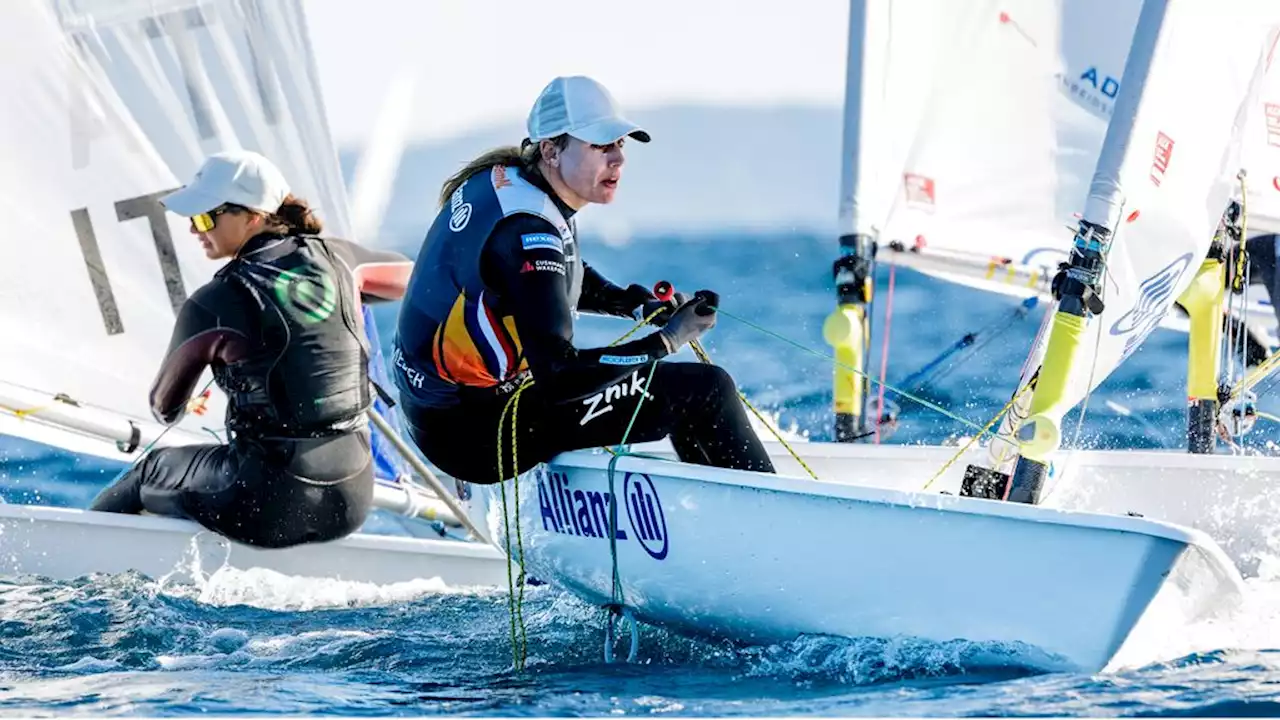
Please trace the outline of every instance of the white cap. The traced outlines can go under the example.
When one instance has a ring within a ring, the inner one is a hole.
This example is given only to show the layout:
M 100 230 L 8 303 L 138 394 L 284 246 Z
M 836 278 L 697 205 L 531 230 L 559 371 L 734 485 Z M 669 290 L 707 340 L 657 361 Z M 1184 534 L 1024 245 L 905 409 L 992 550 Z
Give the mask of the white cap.
M 189 217 L 210 211 L 224 204 L 233 204 L 267 213 L 275 213 L 290 193 L 290 189 L 279 169 L 265 157 L 255 152 L 244 150 L 235 150 L 217 153 L 208 157 L 197 172 L 192 182 L 161 199 L 162 204 L 179 215 Z
M 529 140 L 535 142 L 566 134 L 588 143 L 598 145 L 610 144 L 625 136 L 630 136 L 641 142 L 650 142 L 648 133 L 622 115 L 621 110 L 611 94 L 604 86 L 590 78 L 582 76 L 556 77 L 541 92 L 528 116 L 527 127 Z

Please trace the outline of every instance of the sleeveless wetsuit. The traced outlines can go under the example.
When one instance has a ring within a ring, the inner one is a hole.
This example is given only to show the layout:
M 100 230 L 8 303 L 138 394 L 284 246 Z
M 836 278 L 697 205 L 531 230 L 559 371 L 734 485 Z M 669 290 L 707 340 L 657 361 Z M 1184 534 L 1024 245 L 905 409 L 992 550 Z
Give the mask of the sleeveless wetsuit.
M 275 548 L 344 537 L 363 524 L 371 504 L 374 483 L 369 433 L 363 413 L 370 405 L 367 353 L 355 295 L 353 271 L 363 263 L 406 261 L 402 255 L 372 251 L 342 240 L 265 234 L 254 238 L 181 308 L 167 355 L 152 388 L 151 403 L 157 420 L 168 425 L 179 420 L 202 372 L 209 366 L 228 399 L 229 444 L 194 445 L 153 450 L 97 498 L 90 509 L 124 513 L 146 512 L 193 519 L 212 531 L 246 544 Z
M 454 477 L 481 484 L 500 480 L 497 462 L 498 422 L 513 391 L 531 377 L 537 381 L 522 393 L 516 422 L 519 471 L 566 451 L 619 443 L 643 394 L 653 363 L 658 363 L 628 438 L 629 443 L 670 438 L 682 460 L 721 467 L 773 471 L 769 458 L 749 423 L 732 378 L 720 368 L 708 365 L 656 361 L 668 354 L 664 342 L 656 333 L 609 348 L 580 349 L 573 345 L 573 315 L 578 311 L 638 319 L 638 309 L 649 296 L 611 283 L 582 260 L 570 209 L 540 179 L 507 166 L 472 175 L 441 211 L 427 234 L 401 308 L 393 358 L 402 407 L 417 445 L 432 462 Z M 503 478 L 512 477 L 510 423 L 503 427 Z

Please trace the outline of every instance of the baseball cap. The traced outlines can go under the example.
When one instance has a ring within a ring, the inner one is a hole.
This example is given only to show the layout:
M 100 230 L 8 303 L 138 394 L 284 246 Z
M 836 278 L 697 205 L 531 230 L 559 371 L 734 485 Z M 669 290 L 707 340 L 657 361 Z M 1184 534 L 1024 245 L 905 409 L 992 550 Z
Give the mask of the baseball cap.
M 593 79 L 583 76 L 561 76 L 554 79 L 542 90 L 528 116 L 527 127 L 529 140 L 534 142 L 555 137 L 566 133 L 584 142 L 599 145 L 610 144 L 625 136 L 629 136 L 641 142 L 650 142 L 650 134 L 623 116 L 617 102 L 605 87 Z
M 244 150 L 234 150 L 213 154 L 206 159 L 197 172 L 192 182 L 162 198 L 162 205 L 179 215 L 189 217 L 210 211 L 224 204 L 233 204 L 267 213 L 276 213 L 291 191 L 279 169 L 260 153 Z

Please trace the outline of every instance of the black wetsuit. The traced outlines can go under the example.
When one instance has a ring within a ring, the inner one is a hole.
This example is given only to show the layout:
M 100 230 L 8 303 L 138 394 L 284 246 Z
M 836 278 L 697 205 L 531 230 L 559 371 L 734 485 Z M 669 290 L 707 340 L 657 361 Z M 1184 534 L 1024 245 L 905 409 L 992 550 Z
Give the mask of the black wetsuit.
M 622 289 L 580 260 L 570 211 L 539 178 L 523 178 L 553 201 L 556 211 L 538 215 L 506 207 L 486 224 L 476 216 L 494 211 L 493 192 L 510 186 L 515 170 L 508 168 L 490 183 L 489 172 L 472 177 L 451 208 L 446 205 L 427 236 L 402 307 L 397 337 L 395 378 L 401 390 L 401 405 L 417 445 L 432 462 L 451 475 L 471 482 L 491 483 L 513 476 L 511 418 L 499 430 L 499 421 L 513 392 L 529 375 L 536 381 L 521 393 L 515 420 L 519 472 L 564 451 L 629 442 L 655 441 L 669 436 L 680 458 L 687 462 L 741 469 L 774 471 L 768 456 L 751 426 L 731 376 L 717 366 L 682 362 L 657 362 L 669 352 L 657 332 L 610 348 L 578 349 L 573 343 L 574 310 L 637 319 L 641 305 L 652 298 L 640 285 Z M 484 295 L 455 301 L 451 320 L 474 305 L 483 333 L 476 338 L 475 323 L 442 324 L 430 304 L 449 308 L 449 299 L 425 297 L 446 287 L 456 293 Z M 475 208 L 465 224 L 480 223 L 474 238 L 461 238 L 447 227 L 463 204 Z M 491 378 L 486 387 L 458 380 L 461 374 Z M 476 242 L 481 248 L 469 256 L 450 245 Z M 503 472 L 499 476 L 497 443 L 501 432 Z M 472 267 L 449 266 L 463 256 Z M 488 362 L 488 374 L 469 370 Z M 519 348 L 501 358 L 503 348 Z
M 152 389 L 151 404 L 157 420 L 168 425 L 180 419 L 204 369 L 211 366 L 217 384 L 228 396 L 229 443 L 154 449 L 95 499 L 92 510 L 135 514 L 145 510 L 158 515 L 189 518 L 226 537 L 253 546 L 276 548 L 340 538 L 359 528 L 369 512 L 373 491 L 373 468 L 365 410 L 370 406 L 367 360 L 352 271 L 366 262 L 405 262 L 400 254 L 375 252 L 342 240 L 264 234 L 251 239 L 214 278 L 190 297 L 179 312 L 170 346 Z

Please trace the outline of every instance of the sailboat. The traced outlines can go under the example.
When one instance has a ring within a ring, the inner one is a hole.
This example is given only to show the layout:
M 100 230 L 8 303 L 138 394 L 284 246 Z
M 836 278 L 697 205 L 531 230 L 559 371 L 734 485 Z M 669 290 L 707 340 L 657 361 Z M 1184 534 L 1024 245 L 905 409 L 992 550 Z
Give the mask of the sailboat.
M 954 7 L 941 3 L 868 2 L 852 2 L 840 227 L 847 232 L 840 242 L 845 249 L 874 239 L 888 262 L 991 293 L 1050 299 L 1050 281 L 1067 254 L 1057 239 L 1063 227 L 1072 228 L 1119 91 L 1129 43 L 1141 3 L 1091 0 Z M 1268 304 L 1259 302 L 1248 307 L 1249 318 L 1271 320 Z M 1165 327 L 1188 330 L 1186 319 L 1172 315 L 1161 320 Z M 950 33 L 932 38 L 937 17 Z
M 991 643 L 1033 665 L 1094 671 L 1106 668 L 1148 608 L 1162 594 L 1176 595 L 1188 618 L 1229 608 L 1241 585 L 1239 570 L 1207 533 L 1132 515 L 1073 511 L 945 493 L 885 489 L 868 480 L 884 467 L 844 464 L 840 482 L 695 466 L 667 459 L 579 451 L 559 456 L 512 482 L 519 509 L 512 518 L 497 488 L 485 489 L 491 531 L 517 552 L 527 572 L 624 616 L 689 632 L 751 643 L 785 641 L 806 633 Z M 1015 427 L 1019 462 L 1045 464 L 1057 453 L 1062 416 L 1141 345 L 1176 298 L 1193 283 L 1231 201 L 1244 126 L 1268 69 L 1267 56 L 1280 34 L 1280 19 L 1238 7 L 1212 9 L 1194 0 L 1145 0 L 1136 21 L 1114 111 L 1087 187 L 1083 215 L 1069 250 L 1075 276 L 1028 355 L 1042 366 L 1025 421 Z M 1000 548 L 997 561 L 974 548 Z
M 824 335 L 835 349 L 834 398 L 836 443 L 796 443 L 795 450 L 820 480 L 840 483 L 853 472 L 865 482 L 892 489 L 966 492 L 965 478 L 984 480 L 1011 477 L 1017 456 L 1014 433 L 1033 396 L 1023 391 L 995 429 L 995 437 L 963 448 L 850 442 L 873 433 L 879 413 L 866 381 L 871 291 L 871 257 L 990 292 L 1015 295 L 1050 305 L 1049 284 L 1072 247 L 1060 237 L 1074 229 L 1122 87 L 1122 78 L 1141 3 L 1092 0 L 1007 3 L 884 2 L 855 0 L 851 5 L 841 200 L 842 256 L 835 265 L 839 307 L 824 324 Z M 1227 542 L 1228 551 L 1241 568 L 1251 570 L 1274 543 L 1267 528 L 1280 519 L 1280 503 L 1271 500 L 1280 484 L 1280 461 L 1259 455 L 1212 455 L 1220 371 L 1221 311 L 1211 300 L 1197 326 L 1177 309 L 1156 313 L 1156 326 L 1188 331 L 1189 358 L 1193 360 L 1187 396 L 1206 411 L 1189 446 L 1200 452 L 1071 449 L 1056 453 L 1035 502 L 1068 509 L 1136 513 L 1205 530 Z M 1245 116 L 1243 165 L 1248 177 L 1247 227 L 1280 215 L 1280 164 L 1273 144 L 1275 107 L 1280 107 L 1280 74 L 1267 72 Z M 1275 328 L 1274 312 L 1255 292 L 1237 312 L 1253 328 Z M 781 443 L 766 443 L 780 471 L 805 472 Z M 1029 356 L 1016 392 L 1041 368 L 1041 357 Z M 949 28 L 944 38 L 930 36 L 938 24 Z
M 148 447 L 224 440 L 225 399 L 211 384 L 204 410 L 167 429 L 149 421 L 148 387 L 168 343 L 175 313 L 191 290 L 208 280 L 216 268 L 187 237 L 187 227 L 165 212 L 157 199 L 192 175 L 205 155 L 227 147 L 248 147 L 270 156 L 336 235 L 351 237 L 345 191 L 327 126 L 300 3 L 227 0 L 174 2 L 75 0 L 19 0 L 4 7 L 1 90 L 16 111 L 0 122 L 7 258 L 0 273 L 0 327 L 7 341 L 0 364 L 0 432 L 75 452 L 131 462 Z M 383 583 L 438 577 L 451 585 L 496 585 L 506 578 L 507 560 L 490 543 L 443 537 L 424 526 L 425 538 L 359 534 L 331 543 L 265 552 L 229 542 L 183 520 L 0 503 L 0 572 L 68 578 L 90 573 L 137 571 L 155 577 L 207 576 L 221 567 L 261 567 L 287 574 Z M 380 507 L 457 528 L 469 522 L 456 499 L 429 492 L 409 479 L 421 461 L 387 451 L 400 446 L 394 412 L 380 399 L 374 416 L 379 480 L 375 502 Z M 379 347 L 367 307 L 364 322 L 374 351 Z M 373 377 L 384 376 L 382 356 L 374 354 Z

